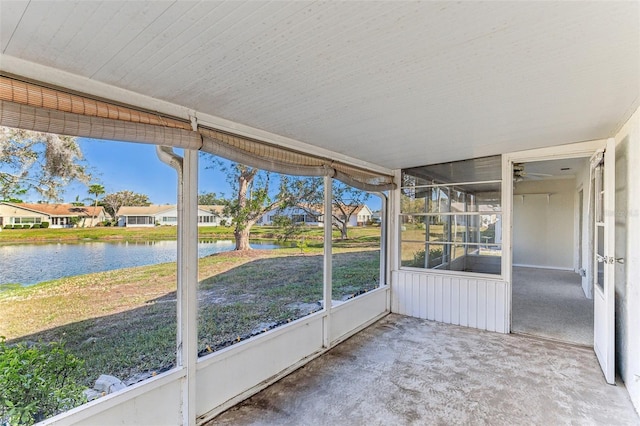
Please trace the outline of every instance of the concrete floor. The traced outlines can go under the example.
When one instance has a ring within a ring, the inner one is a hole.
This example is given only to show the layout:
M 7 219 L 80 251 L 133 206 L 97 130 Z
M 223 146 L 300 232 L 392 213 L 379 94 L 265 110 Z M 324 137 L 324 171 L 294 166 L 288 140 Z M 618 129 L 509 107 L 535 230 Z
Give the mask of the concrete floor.
M 567 271 L 533 268 L 513 267 L 512 305 L 512 332 L 528 334 L 593 347 L 593 300 L 587 299 L 581 287 L 581 276 L 571 271 Z
M 383 319 L 270 387 L 212 420 L 208 425 L 427 425 L 476 424 L 509 425 L 603 424 L 612 425 L 636 425 L 640 423 L 623 385 L 611 386 L 605 383 L 593 351 L 583 347 L 518 335 L 504 335 L 391 314 Z

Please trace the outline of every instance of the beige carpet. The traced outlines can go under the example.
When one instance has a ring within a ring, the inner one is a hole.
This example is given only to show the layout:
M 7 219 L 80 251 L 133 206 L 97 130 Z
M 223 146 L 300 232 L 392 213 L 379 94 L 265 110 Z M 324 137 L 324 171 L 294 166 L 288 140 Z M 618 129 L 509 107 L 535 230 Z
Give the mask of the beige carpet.
M 612 386 L 605 383 L 592 350 L 582 347 L 517 335 L 492 333 L 392 314 L 248 400 L 224 413 L 208 424 L 261 425 L 554 425 L 562 424 L 589 425 L 635 425 L 640 423 L 623 385 Z
M 513 267 L 512 315 L 512 332 L 536 335 L 537 336 L 589 346 L 593 346 L 593 300 L 585 298 L 581 285 L 581 276 L 571 271 L 565 271 L 533 268 Z

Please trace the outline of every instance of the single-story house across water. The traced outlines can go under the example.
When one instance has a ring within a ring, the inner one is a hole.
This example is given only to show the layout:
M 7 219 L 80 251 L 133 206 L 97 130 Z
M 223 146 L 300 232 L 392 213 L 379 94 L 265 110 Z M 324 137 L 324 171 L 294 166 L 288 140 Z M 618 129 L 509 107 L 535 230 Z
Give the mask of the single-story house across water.
M 36 224 L 48 223 L 50 228 L 90 227 L 94 226 L 111 218 L 102 206 L 78 206 L 68 203 L 60 204 L 38 203 L 18 203 L 0 202 L 0 227 L 4 227 L 8 225 L 19 225 L 23 226 L 28 225 L 32 226 Z
M 303 223 L 310 226 L 322 226 L 324 222 L 324 217 L 322 212 L 323 206 L 294 206 L 281 209 L 274 209 L 264 214 L 258 222 L 258 224 L 268 226 L 273 224 L 277 217 L 282 216 L 289 218 L 294 223 Z M 367 205 L 363 204 L 356 206 L 345 206 L 344 210 L 348 213 L 350 212 L 348 220 L 345 213 L 335 206 L 333 208 L 333 221 L 335 224 L 337 216 L 342 221 L 347 220 L 347 227 L 362 226 L 369 224 L 373 217 L 373 213 Z
M 177 211 L 177 205 L 151 205 L 147 206 L 124 206 L 119 209 L 116 215 L 118 218 L 118 226 L 138 227 L 167 226 L 176 226 L 178 214 Z M 231 223 L 231 218 L 223 216 L 223 206 L 219 205 L 198 205 L 198 226 L 219 226 Z

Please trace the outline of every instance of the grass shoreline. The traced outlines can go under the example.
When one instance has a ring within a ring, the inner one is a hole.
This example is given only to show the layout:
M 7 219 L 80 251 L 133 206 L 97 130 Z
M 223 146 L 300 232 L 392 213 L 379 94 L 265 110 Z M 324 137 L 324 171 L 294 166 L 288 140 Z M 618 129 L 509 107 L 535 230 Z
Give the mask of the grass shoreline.
M 109 227 L 73 228 L 21 229 L 23 230 L 5 229 L 0 230 L 0 244 L 9 243 L 26 243 L 80 241 L 106 241 L 175 240 L 177 236 L 177 226 L 158 226 L 156 227 Z M 204 226 L 198 228 L 198 237 L 204 239 L 208 238 L 217 239 L 223 238 L 228 239 L 234 239 L 234 229 L 230 227 L 219 226 L 213 227 Z M 254 226 L 251 230 L 251 239 L 275 240 L 284 236 L 283 228 L 270 226 Z M 290 237 L 289 240 L 302 239 L 323 240 L 323 228 L 317 227 L 302 227 L 299 234 Z M 367 228 L 354 228 L 350 230 L 355 238 L 372 233 L 379 232 L 379 228 L 369 227 Z M 333 238 L 339 238 L 339 231 L 334 231 Z

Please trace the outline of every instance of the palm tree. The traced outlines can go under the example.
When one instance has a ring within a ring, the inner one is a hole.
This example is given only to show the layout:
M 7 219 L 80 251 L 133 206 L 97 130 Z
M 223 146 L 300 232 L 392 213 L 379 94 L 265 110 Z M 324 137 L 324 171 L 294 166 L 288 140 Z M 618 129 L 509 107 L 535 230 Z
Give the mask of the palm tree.
M 99 196 L 105 194 L 105 189 L 103 185 L 99 184 L 91 184 L 89 187 L 88 192 L 90 195 L 94 195 L 94 209 L 93 211 L 91 224 L 93 225 L 94 224 L 95 216 L 95 212 L 97 208 L 98 200 Z

